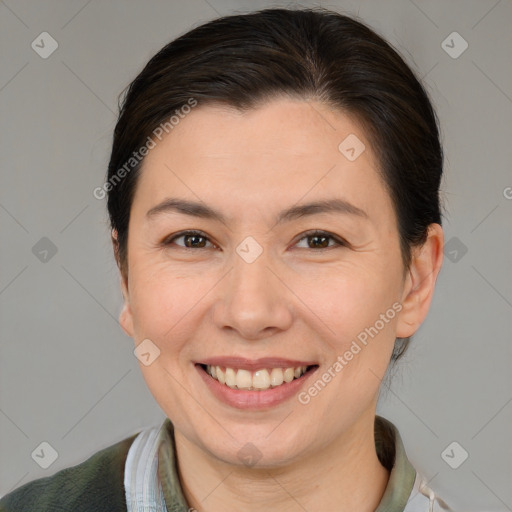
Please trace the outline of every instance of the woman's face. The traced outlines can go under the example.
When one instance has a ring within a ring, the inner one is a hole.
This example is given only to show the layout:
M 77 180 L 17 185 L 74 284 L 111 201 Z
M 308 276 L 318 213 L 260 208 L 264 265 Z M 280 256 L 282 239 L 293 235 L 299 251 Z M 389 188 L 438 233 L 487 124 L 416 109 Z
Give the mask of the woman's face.
M 405 319 L 401 304 L 408 290 L 400 253 L 397 223 L 390 197 L 377 172 L 377 161 L 364 132 L 351 118 L 320 103 L 286 99 L 276 99 L 244 114 L 221 106 L 197 106 L 147 154 L 132 206 L 128 248 L 128 283 L 122 282 L 126 301 L 120 318 L 124 330 L 141 346 L 140 366 L 148 387 L 181 436 L 215 458 L 241 465 L 247 456 L 273 467 L 308 456 L 373 424 L 378 389 L 390 359 L 395 337 L 410 335 L 410 319 Z M 250 389 L 231 388 L 206 373 L 204 365 L 220 367 L 217 377 Z M 295 367 L 309 367 L 304 376 L 287 383 Z M 194 203 L 188 207 L 156 207 L 170 200 Z

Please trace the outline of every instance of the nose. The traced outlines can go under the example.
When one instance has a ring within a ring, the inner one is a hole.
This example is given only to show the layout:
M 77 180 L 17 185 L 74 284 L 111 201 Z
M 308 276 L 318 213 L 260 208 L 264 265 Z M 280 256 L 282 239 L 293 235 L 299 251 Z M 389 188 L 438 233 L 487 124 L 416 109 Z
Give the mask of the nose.
M 217 293 L 213 316 L 215 324 L 221 329 L 236 331 L 239 337 L 246 340 L 256 340 L 265 338 L 289 328 L 292 321 L 292 299 L 293 295 L 284 283 L 284 279 L 278 273 L 264 252 L 254 261 L 249 263 L 236 253 L 233 258 L 233 267 L 224 278 L 216 289 Z

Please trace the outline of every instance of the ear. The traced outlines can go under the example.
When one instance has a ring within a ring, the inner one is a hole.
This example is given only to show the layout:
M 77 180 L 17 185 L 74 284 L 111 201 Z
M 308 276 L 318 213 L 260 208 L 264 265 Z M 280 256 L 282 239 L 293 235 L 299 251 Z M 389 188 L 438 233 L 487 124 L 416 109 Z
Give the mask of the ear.
M 402 338 L 410 337 L 415 333 L 427 315 L 434 292 L 436 280 L 442 265 L 443 257 L 444 234 L 441 225 L 434 223 L 429 226 L 427 239 L 423 245 L 413 250 L 411 264 L 405 280 L 401 303 L 402 307 L 398 319 L 396 336 Z
M 132 338 L 134 337 L 133 318 L 128 296 L 126 291 L 126 287 L 124 277 L 121 280 L 124 299 L 124 303 L 121 311 L 119 317 L 119 322 L 123 330 L 128 336 Z
M 118 319 L 123 330 L 128 336 L 133 338 L 134 331 L 133 326 L 133 317 L 130 305 L 128 281 L 128 277 L 122 269 L 120 264 L 119 253 L 119 245 L 117 235 L 117 231 L 113 228 L 111 235 L 115 257 L 120 273 L 121 287 L 124 303 Z

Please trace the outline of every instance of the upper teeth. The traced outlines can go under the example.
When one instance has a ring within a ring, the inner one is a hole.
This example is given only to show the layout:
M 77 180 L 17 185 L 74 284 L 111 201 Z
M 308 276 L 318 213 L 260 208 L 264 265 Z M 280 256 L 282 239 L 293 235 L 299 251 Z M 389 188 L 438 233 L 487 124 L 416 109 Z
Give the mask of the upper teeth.
M 264 390 L 281 385 L 281 384 L 291 382 L 294 378 L 298 378 L 306 372 L 307 366 L 283 368 L 261 369 L 254 372 L 242 369 L 235 369 L 227 367 L 223 369 L 219 366 L 213 366 L 207 365 L 206 372 L 221 383 L 235 389 L 254 390 Z

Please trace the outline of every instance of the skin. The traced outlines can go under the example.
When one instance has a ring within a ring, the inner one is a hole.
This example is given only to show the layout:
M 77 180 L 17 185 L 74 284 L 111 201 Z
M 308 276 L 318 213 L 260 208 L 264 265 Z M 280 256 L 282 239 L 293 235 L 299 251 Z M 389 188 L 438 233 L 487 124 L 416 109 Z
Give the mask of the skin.
M 388 366 L 395 338 L 412 336 L 427 315 L 442 260 L 443 230 L 432 223 L 426 244 L 414 250 L 410 269 L 403 269 L 396 220 L 391 199 L 377 172 L 378 163 L 359 123 L 342 113 L 316 101 L 275 98 L 245 113 L 223 106 L 197 106 L 146 157 L 132 206 L 129 229 L 128 266 L 120 275 L 125 303 L 119 319 L 124 330 L 138 344 L 148 337 L 162 352 L 150 366 L 139 365 L 149 389 L 174 426 L 180 477 L 188 505 L 204 512 L 228 509 L 255 511 L 349 510 L 374 511 L 381 499 L 390 473 L 377 461 L 373 433 L 379 386 Z M 270 356 L 318 361 L 320 376 L 347 350 L 358 334 L 374 323 L 396 302 L 403 308 L 306 406 L 295 398 L 263 411 L 238 410 L 219 401 L 209 391 L 192 363 L 212 356 L 241 356 L 253 359 Z M 276 225 L 277 214 L 291 205 L 340 197 L 366 212 L 368 219 L 344 213 L 320 213 Z M 202 202 L 226 215 L 226 223 L 168 212 L 148 220 L 146 212 L 170 196 Z M 263 253 L 250 265 L 239 256 L 235 248 L 249 235 L 263 248 Z M 352 163 L 337 148 L 349 134 L 355 134 L 367 147 Z M 189 239 L 181 237 L 166 247 L 162 242 L 173 234 L 190 229 L 202 230 L 208 238 L 199 240 L 202 248 L 184 249 Z M 328 239 L 329 249 L 302 234 L 311 228 L 326 231 L 347 241 L 346 246 L 336 246 L 335 239 Z M 247 442 L 253 443 L 263 456 L 254 467 L 245 467 L 237 453 Z

